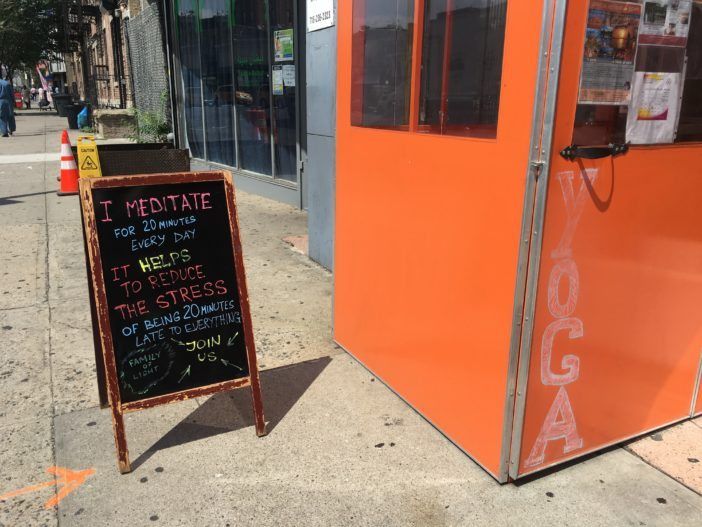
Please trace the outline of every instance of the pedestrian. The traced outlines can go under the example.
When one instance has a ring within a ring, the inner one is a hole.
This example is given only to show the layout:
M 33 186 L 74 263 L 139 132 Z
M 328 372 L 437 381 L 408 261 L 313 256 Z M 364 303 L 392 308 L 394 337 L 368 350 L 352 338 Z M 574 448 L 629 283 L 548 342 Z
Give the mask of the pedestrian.
M 40 99 L 38 105 L 40 110 L 45 111 L 45 110 L 49 110 L 50 104 L 50 102 L 48 98 L 49 94 L 49 90 L 44 90 L 40 88 Z
M 38 98 L 40 102 L 43 100 L 44 91 L 43 87 L 39 87 L 38 90 Z
M 22 95 L 23 101 L 25 105 L 25 109 L 29 110 L 31 107 L 31 93 L 29 89 L 24 85 L 23 84 L 22 91 Z
M 15 131 L 16 127 L 14 115 L 14 91 L 12 85 L 5 77 L 0 80 L 0 135 L 3 137 L 7 137 Z
M 36 100 L 36 95 L 37 91 L 35 86 L 32 85 L 31 90 L 30 88 L 31 100 L 34 101 Z

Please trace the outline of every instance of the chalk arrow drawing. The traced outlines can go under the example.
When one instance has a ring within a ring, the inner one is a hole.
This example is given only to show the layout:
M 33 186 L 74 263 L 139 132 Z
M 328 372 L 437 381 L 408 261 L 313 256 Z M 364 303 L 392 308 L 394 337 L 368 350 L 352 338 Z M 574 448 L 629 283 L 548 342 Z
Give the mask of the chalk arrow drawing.
M 75 471 L 62 467 L 52 466 L 45 471 L 48 473 L 54 475 L 54 479 L 47 482 L 29 486 L 1 495 L 0 496 L 0 501 L 4 501 L 17 496 L 29 493 L 49 487 L 55 487 L 57 490 L 53 497 L 45 503 L 45 508 L 50 509 L 56 506 L 69 494 L 80 487 L 88 478 L 95 473 L 95 469 L 88 469 L 79 471 Z
M 239 333 L 237 331 L 237 333 L 232 336 L 232 337 L 228 339 L 227 346 L 230 347 L 234 345 L 234 342 L 237 337 L 238 337 Z
M 226 366 L 231 366 L 239 370 L 239 371 L 243 371 L 243 369 L 236 365 L 225 359 L 221 359 L 221 362 Z
M 190 365 L 182 372 L 181 373 L 182 375 L 178 382 L 179 383 L 181 383 L 185 377 L 191 374 L 191 365 Z

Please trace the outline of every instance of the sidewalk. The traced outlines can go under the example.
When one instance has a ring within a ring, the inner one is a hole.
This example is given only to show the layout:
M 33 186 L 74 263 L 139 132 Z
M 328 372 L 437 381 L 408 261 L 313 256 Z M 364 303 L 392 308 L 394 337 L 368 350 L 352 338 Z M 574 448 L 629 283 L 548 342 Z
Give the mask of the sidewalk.
M 0 501 L 0 526 L 124 526 L 357 525 L 385 526 L 504 525 L 700 525 L 702 497 L 667 474 L 654 447 L 667 446 L 665 455 L 687 458 L 700 444 L 687 445 L 677 436 L 695 437 L 702 423 L 689 422 L 628 448 L 617 448 L 525 483 L 501 486 L 330 340 L 332 276 L 292 248 L 282 239 L 305 234 L 306 220 L 304 212 L 239 191 L 240 217 L 269 434 L 259 440 L 253 430 L 249 393 L 244 390 L 128 414 L 126 421 L 133 473 L 120 476 L 116 466 L 110 415 L 98 407 L 88 299 L 77 197 L 56 196 L 57 152 L 65 119 L 38 113 L 18 116 L 18 134 L 0 141 L 0 461 L 0 495 L 51 480 L 47 467 L 96 471 L 51 510 L 43 507 L 58 489 L 45 488 Z M 693 488 L 699 480 L 699 463 L 688 462 L 683 482 Z

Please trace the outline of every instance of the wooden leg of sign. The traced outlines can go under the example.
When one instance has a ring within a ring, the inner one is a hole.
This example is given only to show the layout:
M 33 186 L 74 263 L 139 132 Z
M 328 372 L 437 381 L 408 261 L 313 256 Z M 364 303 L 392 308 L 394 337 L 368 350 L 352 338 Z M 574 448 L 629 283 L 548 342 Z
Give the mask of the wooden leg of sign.
M 264 414 L 263 409 L 262 396 L 258 371 L 255 371 L 251 378 L 251 386 L 253 406 L 256 433 L 259 438 L 267 434 Z
M 118 467 L 121 473 L 124 474 L 131 472 L 131 468 L 127 446 L 126 433 L 122 411 L 119 407 L 113 404 L 112 409 L 113 429 L 117 454 Z
M 88 244 L 86 236 L 85 219 L 81 213 L 81 218 L 83 229 L 83 236 L 87 278 L 89 291 L 89 298 L 93 335 L 93 340 L 96 364 L 96 371 L 100 408 L 106 409 L 109 405 L 106 380 L 105 365 L 103 355 L 101 337 L 99 331 L 99 322 L 95 299 L 92 273 L 90 264 Z

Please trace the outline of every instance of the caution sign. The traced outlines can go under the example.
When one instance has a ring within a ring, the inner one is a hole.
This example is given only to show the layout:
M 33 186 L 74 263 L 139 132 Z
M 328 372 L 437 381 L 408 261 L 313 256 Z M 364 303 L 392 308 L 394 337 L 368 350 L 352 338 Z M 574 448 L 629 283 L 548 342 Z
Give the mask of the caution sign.
M 79 174 L 81 178 L 93 178 L 102 176 L 97 146 L 94 139 L 94 136 L 78 136 L 77 147 Z

